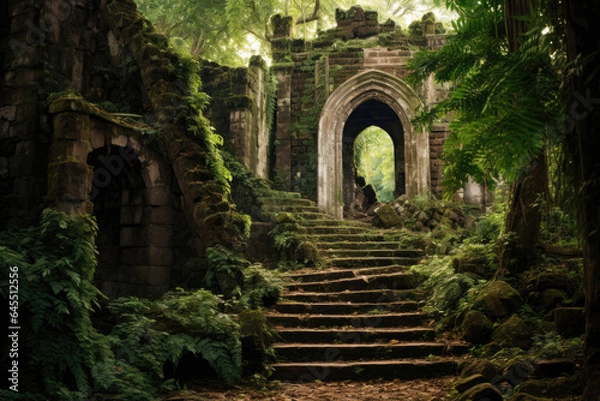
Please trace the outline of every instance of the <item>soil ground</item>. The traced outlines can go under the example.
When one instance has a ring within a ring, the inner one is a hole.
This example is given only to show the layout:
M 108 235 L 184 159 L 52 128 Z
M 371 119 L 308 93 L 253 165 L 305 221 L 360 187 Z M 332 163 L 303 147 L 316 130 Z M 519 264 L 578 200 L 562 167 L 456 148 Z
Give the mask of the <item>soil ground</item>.
M 261 388 L 255 385 L 249 386 L 240 386 L 233 389 L 214 384 L 206 383 L 199 385 L 197 389 L 172 392 L 163 397 L 164 401 L 288 401 L 377 401 L 381 400 L 390 401 L 400 400 L 405 401 L 438 401 L 449 400 L 452 392 L 451 383 L 457 377 L 443 377 L 443 378 L 408 380 L 376 380 L 361 382 L 352 381 L 336 382 L 288 383 L 283 382 L 267 383 L 267 387 Z

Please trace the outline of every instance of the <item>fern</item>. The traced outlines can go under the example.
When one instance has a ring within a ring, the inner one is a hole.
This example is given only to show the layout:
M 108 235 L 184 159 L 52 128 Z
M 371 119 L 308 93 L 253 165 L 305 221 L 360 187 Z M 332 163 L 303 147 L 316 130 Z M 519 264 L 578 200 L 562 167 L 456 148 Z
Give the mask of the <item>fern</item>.
M 531 31 L 522 38 L 518 51 L 508 52 L 508 46 L 503 27 L 503 3 L 498 1 L 472 2 L 448 0 L 447 5 L 458 12 L 460 17 L 455 24 L 456 35 L 449 38 L 447 45 L 438 52 L 424 52 L 417 54 L 411 64 L 411 80 L 418 83 L 433 73 L 438 81 L 452 83 L 454 87 L 449 97 L 429 110 L 423 110 L 415 122 L 425 125 L 454 112 L 450 126 L 452 133 L 446 142 L 442 157 L 446 164 L 444 175 L 444 188 L 448 196 L 463 186 L 469 176 L 491 188 L 500 177 L 510 182 L 518 179 L 529 162 L 540 153 L 549 137 L 549 128 L 559 126 L 558 94 L 560 90 L 560 71 L 564 68 L 559 57 L 551 58 L 549 54 L 555 54 L 561 41 L 543 32 L 548 23 L 543 18 L 552 18 L 540 9 L 540 17 L 530 18 L 529 23 Z

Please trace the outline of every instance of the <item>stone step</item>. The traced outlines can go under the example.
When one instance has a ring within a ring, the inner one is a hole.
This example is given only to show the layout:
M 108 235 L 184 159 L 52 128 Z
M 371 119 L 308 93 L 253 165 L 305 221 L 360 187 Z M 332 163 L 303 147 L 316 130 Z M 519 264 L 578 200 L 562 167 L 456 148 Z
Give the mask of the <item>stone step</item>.
M 430 356 L 442 356 L 464 354 L 464 347 L 457 345 L 455 350 L 452 346 L 434 342 L 407 342 L 403 343 L 390 343 L 328 344 L 282 343 L 271 344 L 280 362 L 287 361 L 306 362 L 327 361 L 330 356 L 334 354 L 338 356 L 337 359 L 346 361 L 359 360 L 381 360 L 415 358 L 426 358 Z
M 406 266 L 394 265 L 387 266 L 371 267 L 353 269 L 339 268 L 315 271 L 314 269 L 308 272 L 302 272 L 302 271 L 287 275 L 287 277 L 292 280 L 305 283 L 308 282 L 314 282 L 357 277 L 365 275 L 371 275 L 384 274 L 408 271 Z
M 302 198 L 299 193 L 285 193 L 284 195 L 266 196 L 257 198 L 257 201 L 261 204 L 266 205 L 264 204 L 272 205 L 293 203 L 296 204 L 311 205 L 315 205 L 315 202 L 305 198 Z
M 365 267 L 387 266 L 392 265 L 411 266 L 419 263 L 420 258 L 406 257 L 338 257 L 334 258 L 330 258 L 329 261 L 330 266 L 342 268 Z
M 377 234 L 377 232 L 372 232 L 372 228 L 344 226 L 336 226 L 318 225 L 316 226 L 310 226 L 306 227 L 306 233 L 310 235 L 316 235 L 320 237 L 321 235 L 326 234 L 346 235 L 347 234 Z M 320 238 L 315 239 L 319 240 Z
M 360 303 L 338 302 L 316 302 L 312 303 L 306 302 L 282 302 L 275 305 L 273 309 L 279 313 L 290 314 L 353 314 L 357 313 L 366 314 L 378 314 L 384 312 L 392 312 L 396 313 L 401 312 L 413 312 L 418 310 L 419 306 L 419 302 L 415 301 L 397 301 L 399 302 L 379 303 L 374 303 L 368 302 Z
M 454 359 L 446 358 L 434 361 L 426 360 L 408 360 L 404 359 L 398 360 L 374 361 L 355 361 L 351 362 L 339 361 L 336 354 L 332 353 L 328 362 L 313 362 L 279 363 L 271 365 L 274 370 L 272 378 L 276 380 L 299 382 L 312 382 L 316 380 L 324 381 L 367 380 L 375 378 L 388 379 L 410 379 L 440 377 L 458 374 L 459 364 Z
M 393 328 L 389 329 L 377 328 L 349 329 L 315 329 L 293 328 L 282 328 L 278 329 L 278 334 L 281 341 L 292 343 L 296 342 L 325 343 L 350 343 L 355 344 L 371 342 L 410 341 L 429 341 L 433 340 L 435 336 L 435 332 L 433 328 L 421 327 L 413 328 Z
M 332 258 L 346 258 L 369 257 L 400 257 L 421 258 L 423 253 L 419 250 L 403 249 L 336 249 L 332 250 L 321 250 L 321 255 Z
M 377 303 L 384 302 L 390 302 L 408 300 L 422 300 L 426 298 L 426 294 L 417 290 L 378 289 L 374 290 L 354 291 L 328 292 L 284 292 L 281 299 L 299 302 L 352 302 L 356 303 L 367 302 L 373 302 Z
M 332 220 L 331 217 L 324 214 L 322 215 L 330 218 L 326 219 L 316 219 L 312 218 L 315 214 L 318 215 L 318 213 L 303 213 L 300 215 L 298 215 L 298 224 L 304 227 L 316 227 L 320 226 L 325 227 L 352 227 L 361 228 L 369 230 L 373 229 L 373 225 L 357 222 L 359 221 Z
M 275 213 L 282 212 L 299 214 L 304 213 L 323 213 L 317 206 L 311 205 L 302 205 L 290 204 L 286 205 L 268 204 L 264 204 L 261 209 L 266 213 Z
M 316 282 L 298 283 L 291 283 L 284 286 L 290 291 L 327 292 L 334 292 L 352 290 L 363 290 L 383 288 L 404 289 L 409 289 L 414 288 L 415 281 L 412 273 L 403 272 L 377 275 L 365 275 L 357 277 Z
M 370 231 L 369 232 L 347 233 L 341 233 L 337 232 L 325 234 L 322 233 L 317 236 L 310 234 L 299 234 L 298 237 L 302 239 L 306 239 L 312 241 L 321 246 L 325 247 L 325 244 L 341 242 L 371 242 L 386 241 L 386 236 L 382 233 Z
M 364 241 L 352 242 L 346 241 L 328 242 L 324 241 L 322 237 L 319 237 L 319 241 L 315 242 L 322 251 L 347 250 L 374 249 L 390 249 L 394 250 L 401 249 L 398 242 L 388 241 Z M 421 250 L 415 249 L 415 251 L 420 252 L 420 255 L 424 254 Z
M 369 314 L 343 315 L 345 314 L 327 315 L 320 315 L 308 314 L 304 315 L 269 312 L 266 315 L 269 322 L 272 326 L 295 327 L 315 328 L 324 327 L 341 327 L 350 326 L 355 328 L 372 327 L 384 327 L 389 328 L 408 327 L 412 327 L 424 325 L 428 320 L 425 314 L 417 312 L 391 313 L 373 315 Z

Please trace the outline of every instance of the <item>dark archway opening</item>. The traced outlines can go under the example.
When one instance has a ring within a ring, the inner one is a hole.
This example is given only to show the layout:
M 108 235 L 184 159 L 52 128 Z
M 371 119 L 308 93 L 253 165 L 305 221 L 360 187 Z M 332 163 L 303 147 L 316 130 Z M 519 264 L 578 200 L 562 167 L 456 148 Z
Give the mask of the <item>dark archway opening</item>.
M 135 295 L 136 291 L 131 286 L 131 267 L 137 262 L 141 262 L 140 254 L 146 245 L 142 243 L 143 239 L 139 235 L 142 224 L 144 209 L 146 203 L 145 186 L 141 173 L 141 164 L 131 149 L 114 146 L 106 146 L 95 150 L 88 155 L 87 162 L 94 170 L 92 188 L 90 198 L 94 206 L 94 215 L 97 220 L 99 230 L 96 243 L 99 254 L 95 281 L 100 290 L 110 298 Z
M 394 197 L 398 197 L 406 192 L 406 181 L 404 147 L 404 129 L 398 116 L 390 106 L 378 100 L 371 99 L 364 102 L 353 111 L 346 122 L 343 131 L 343 185 L 344 207 L 353 205 L 355 198 L 355 181 L 357 173 L 355 165 L 355 142 L 358 136 L 366 129 L 372 126 L 380 128 L 388 134 L 393 144 L 394 166 L 394 178 L 395 182 Z

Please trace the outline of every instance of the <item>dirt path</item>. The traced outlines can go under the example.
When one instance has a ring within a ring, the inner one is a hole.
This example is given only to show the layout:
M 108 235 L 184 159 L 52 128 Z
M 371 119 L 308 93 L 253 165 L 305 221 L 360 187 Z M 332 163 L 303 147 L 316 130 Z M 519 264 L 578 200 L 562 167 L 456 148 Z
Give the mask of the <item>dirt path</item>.
M 412 380 L 377 380 L 362 382 L 351 381 L 327 383 L 316 382 L 312 383 L 284 383 L 270 384 L 270 388 L 264 389 L 242 386 L 235 389 L 225 389 L 218 386 L 212 386 L 208 389 L 201 389 L 172 392 L 165 397 L 163 401 L 296 401 L 377 401 L 381 400 L 390 401 L 400 400 L 405 401 L 435 401 L 450 400 L 451 383 L 456 377 L 441 378 Z

